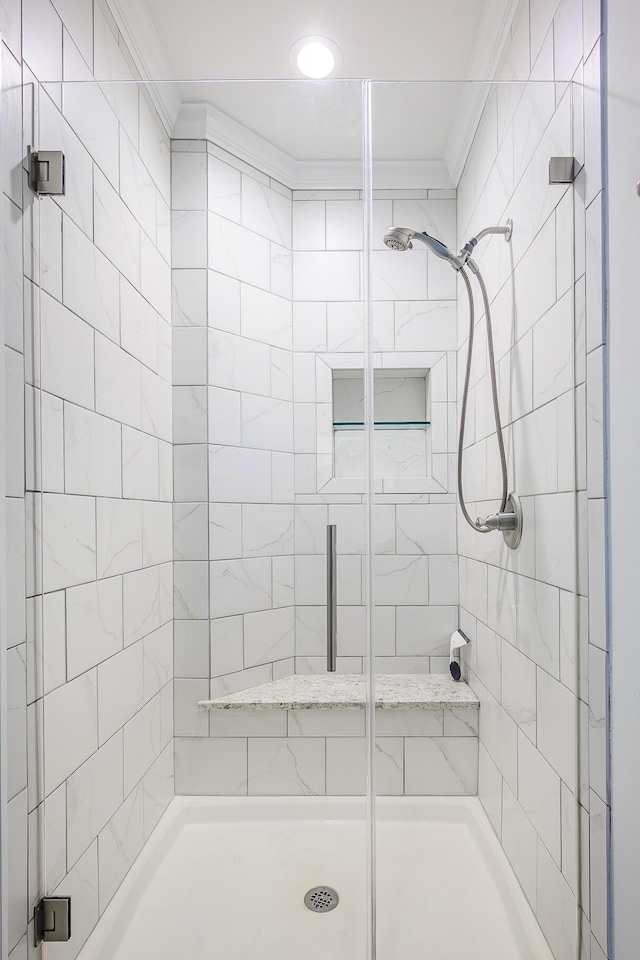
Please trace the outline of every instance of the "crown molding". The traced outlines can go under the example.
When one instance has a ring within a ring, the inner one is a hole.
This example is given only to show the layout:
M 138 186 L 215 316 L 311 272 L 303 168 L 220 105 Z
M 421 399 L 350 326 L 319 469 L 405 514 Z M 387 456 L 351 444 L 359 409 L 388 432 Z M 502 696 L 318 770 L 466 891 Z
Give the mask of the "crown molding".
M 220 148 L 233 160 L 248 164 L 293 190 L 338 189 L 363 189 L 363 169 L 361 160 L 300 160 L 295 158 L 209 103 L 183 103 L 172 131 L 172 138 L 184 140 L 206 139 Z M 451 189 L 453 184 L 443 161 L 373 161 L 373 176 L 375 189 Z
M 148 79 L 147 87 L 170 136 L 183 139 L 209 139 L 230 153 L 294 189 L 353 189 L 362 186 L 361 165 L 358 161 L 298 161 L 214 107 L 204 104 L 182 104 L 177 83 L 171 82 L 171 71 L 144 0 L 108 0 L 112 14 L 143 79 Z M 462 92 L 443 161 L 396 161 L 374 162 L 374 185 L 379 189 L 452 188 L 458 184 L 490 90 L 489 82 L 493 79 L 509 37 L 510 29 L 520 0 L 486 0 L 481 26 L 469 64 L 467 78 L 470 82 Z M 197 111 L 207 113 L 196 122 Z
M 509 39 L 512 23 L 521 0 L 486 0 L 481 27 L 475 42 L 467 73 L 467 83 L 460 98 L 450 136 L 445 152 L 445 164 L 453 184 L 457 186 L 461 177 L 491 88 L 489 81 L 494 80 L 503 53 Z
M 147 81 L 145 85 L 152 96 L 155 106 L 170 136 L 181 106 L 181 100 L 176 83 L 172 82 L 171 71 L 144 0 L 107 0 L 109 8 L 126 45 L 133 58 L 142 80 Z

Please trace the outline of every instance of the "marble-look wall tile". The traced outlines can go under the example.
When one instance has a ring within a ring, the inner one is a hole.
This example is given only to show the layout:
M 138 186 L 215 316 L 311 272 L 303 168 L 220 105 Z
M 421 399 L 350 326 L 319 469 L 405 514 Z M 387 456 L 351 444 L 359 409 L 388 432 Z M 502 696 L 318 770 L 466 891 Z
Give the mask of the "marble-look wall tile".
M 175 620 L 174 625 L 174 677 L 179 678 L 208 678 L 210 665 L 209 646 L 209 621 L 187 621 Z
M 174 500 L 180 502 L 206 501 L 208 496 L 208 472 L 207 468 L 208 450 L 206 444 L 176 445 L 173 450 L 174 490 Z
M 143 690 L 145 703 L 159 693 L 164 693 L 173 678 L 173 626 L 172 622 L 167 622 L 155 631 L 143 638 Z
M 25 284 L 23 277 L 22 262 L 23 252 L 22 247 L 21 208 L 3 195 L 0 201 L 3 206 L 3 260 L 4 282 L 4 307 L 6 315 L 5 344 L 21 352 L 23 351 L 24 334 L 23 329 L 23 310 L 25 306 L 24 294 L 31 294 L 30 286 Z M 29 306 L 29 300 L 25 305 Z
M 214 156 L 207 155 L 208 209 L 228 219 L 239 223 L 241 219 L 241 175 L 240 171 Z
M 5 427 L 5 439 L 7 454 L 5 473 L 5 495 L 11 497 L 22 497 L 25 489 L 25 413 L 23 397 L 24 393 L 24 361 L 22 355 L 6 347 L 4 351 Z
M 42 388 L 54 395 L 92 409 L 94 405 L 94 336 L 91 327 L 47 295 L 43 293 L 41 301 L 42 375 Z M 74 346 L 73 351 L 67 348 L 71 342 Z
M 156 566 L 123 575 L 123 599 L 124 639 L 125 645 L 132 643 L 158 628 L 163 621 L 162 608 L 162 599 L 161 566 Z
M 223 711 L 212 711 L 210 717 L 210 732 L 212 737 L 220 738 L 275 737 L 287 737 L 287 711 L 260 711 L 260 716 L 255 712 L 239 710 L 225 710 Z
M 142 508 L 140 503 L 136 501 L 113 499 L 97 499 L 96 504 L 97 574 L 99 578 L 111 576 L 138 569 L 142 566 Z
M 233 278 L 256 286 L 268 291 L 270 284 L 270 247 L 267 239 L 239 225 L 211 213 L 208 218 L 208 248 L 209 252 L 208 263 L 209 268 Z
M 74 864 L 119 807 L 123 799 L 123 758 L 122 735 L 120 731 L 107 742 L 70 776 L 67 782 L 67 846 L 68 868 Z
M 375 560 L 376 602 L 380 604 L 408 605 L 428 602 L 428 589 L 429 561 L 427 557 L 404 556 L 389 557 L 379 556 Z
M 554 859 L 560 864 L 561 852 L 561 832 L 560 779 L 537 749 L 519 734 L 518 766 L 518 800 Z
M 23 57 L 37 76 L 43 79 L 53 81 L 62 79 L 62 23 L 58 16 L 54 7 L 49 3 L 39 3 L 29 0 L 23 11 Z
M 172 179 L 171 202 L 174 210 L 206 210 L 207 204 L 207 163 L 208 159 L 206 153 L 183 153 L 173 152 L 171 160 L 171 171 Z
M 154 371 L 158 371 L 158 316 L 155 310 L 128 281 L 120 277 L 120 317 L 121 347 Z
M 120 138 L 119 165 L 119 193 L 147 235 L 155 238 L 158 230 L 158 220 L 159 208 L 157 190 L 152 177 L 140 158 L 131 140 L 124 133 Z M 107 89 L 107 98 L 110 91 Z
M 146 841 L 163 813 L 167 808 L 174 795 L 174 756 L 173 743 L 171 742 L 165 747 L 160 755 L 144 776 L 142 783 L 143 797 L 143 820 L 144 840 Z
M 94 183 L 95 197 L 95 242 L 98 247 L 128 280 L 134 284 L 140 284 L 140 228 L 134 217 L 104 176 L 97 170 Z
M 161 746 L 160 709 L 160 696 L 158 695 L 146 704 L 124 727 L 124 791 L 126 796 L 137 783 L 138 783 L 160 753 Z
M 534 905 L 536 901 L 536 890 L 537 848 L 538 838 L 535 830 L 513 793 L 503 781 L 503 807 L 501 840 L 508 857 L 519 880 L 530 904 Z
M 26 644 L 12 647 L 8 652 L 6 660 L 7 676 L 7 794 L 9 801 L 27 787 L 27 758 L 26 754 L 27 732 L 27 689 Z
M 568 813 L 576 779 L 575 689 L 590 699 L 585 680 L 575 673 L 579 650 L 586 675 L 588 628 L 579 629 L 577 612 L 586 617 L 587 538 L 576 518 L 573 420 L 584 425 L 584 394 L 579 396 L 575 414 L 572 388 L 585 380 L 585 349 L 593 351 L 602 344 L 600 217 L 600 136 L 599 69 L 591 51 L 598 35 L 590 28 L 587 50 L 581 4 L 567 0 L 557 9 L 541 0 L 524 3 L 504 59 L 505 77 L 582 76 L 584 60 L 588 62 L 589 104 L 582 105 L 582 88 L 573 103 L 565 88 L 521 87 L 518 101 L 506 86 L 497 93 L 497 110 L 488 104 L 458 190 L 458 226 L 464 231 L 474 222 L 498 221 L 506 209 L 519 228 L 510 249 L 493 241 L 477 253 L 491 289 L 503 285 L 493 305 L 495 344 L 500 363 L 500 407 L 512 427 L 507 442 L 517 491 L 531 499 L 531 532 L 519 556 L 493 550 L 489 542 L 476 543 L 462 527 L 458 541 L 461 554 L 461 606 L 474 641 L 486 622 L 501 639 L 501 689 L 484 690 L 476 682 L 479 648 L 466 656 L 472 685 L 480 692 L 480 797 L 555 954 L 575 953 L 577 817 Z M 487 371 L 484 357 L 474 371 L 472 405 L 475 434 L 467 455 L 474 499 L 484 498 L 486 489 L 475 475 L 491 470 L 490 396 L 479 378 Z M 591 158 L 577 193 L 548 185 L 540 174 L 551 145 L 572 144 L 582 158 L 583 119 Z M 600 498 L 601 458 L 578 433 L 578 487 Z M 584 278 L 574 290 L 573 283 L 585 273 L 585 201 L 590 212 L 591 255 L 586 264 L 587 288 L 591 290 L 591 341 L 585 344 L 582 328 Z M 593 361 L 594 402 L 591 438 L 597 447 L 601 411 L 596 357 Z M 487 612 L 477 582 L 469 579 L 470 564 L 487 566 Z M 596 566 L 601 547 L 598 529 L 590 530 L 589 541 Z M 585 766 L 588 750 L 583 743 L 581 794 L 588 799 Z M 500 711 L 518 726 L 514 750 L 513 730 Z M 578 604 L 575 594 L 577 587 L 586 597 Z M 576 552 L 579 547 L 579 575 L 576 582 Z M 596 591 L 596 632 L 600 609 Z M 590 457 L 591 478 L 585 467 Z
M 62 275 L 62 299 L 66 306 L 100 332 L 113 341 L 117 341 L 119 334 L 119 295 L 118 272 L 113 265 L 73 222 L 70 218 L 65 216 L 63 220 L 63 236 L 64 252 Z
M 212 617 L 223 617 L 271 608 L 271 561 L 267 557 L 243 560 L 215 561 L 210 563 L 210 611 Z
M 247 795 L 247 740 L 243 738 L 226 739 L 222 738 L 177 738 L 175 742 L 175 788 L 177 794 L 196 795 Z
M 295 617 L 293 607 L 284 607 L 276 609 L 244 614 L 244 664 L 247 668 L 292 657 L 295 651 L 294 636 Z
M 98 853 L 99 908 L 103 911 L 112 898 L 141 849 L 144 841 L 144 788 L 140 785 L 131 792 L 99 835 Z
M 127 723 L 142 706 L 144 702 L 143 671 L 143 642 L 137 642 L 98 665 L 97 675 L 98 693 L 98 723 L 99 743 L 103 744 Z
M 561 956 L 571 952 L 574 948 L 575 940 L 575 899 L 568 885 L 541 841 L 538 840 L 537 892 L 537 918 L 555 954 Z
M 175 327 L 207 327 L 207 272 L 203 270 L 184 270 L 172 270 L 172 322 Z
M 68 37 L 64 43 L 63 56 L 63 69 L 65 81 L 82 81 L 66 84 L 62 106 L 65 118 L 111 184 L 117 187 L 119 178 L 118 120 L 99 86 L 91 82 L 91 74 L 76 45 Z M 93 33 L 89 24 L 89 37 Z
M 208 698 L 209 682 L 207 678 L 201 679 L 175 679 L 174 684 L 174 724 L 173 728 L 174 736 L 181 737 L 207 737 L 209 733 L 209 717 L 207 711 L 200 710 L 197 705 L 199 700 Z
M 281 739 L 277 738 L 249 738 L 248 743 L 248 795 L 322 795 L 325 791 L 325 744 L 322 738 Z
M 139 362 L 118 348 L 108 340 L 98 335 L 96 339 L 96 366 L 95 383 L 96 411 L 106 416 L 134 427 L 141 427 L 141 374 Z
M 173 368 L 173 385 L 187 385 L 207 384 L 207 329 L 202 327 L 192 327 L 182 328 L 178 327 L 173 330 L 172 350 Z
M 416 256 L 411 258 L 401 257 L 394 251 L 375 251 L 372 256 L 373 282 L 373 299 L 377 301 L 382 300 L 399 300 L 424 301 L 429 299 L 427 284 L 427 275 L 430 265 L 426 250 L 415 250 Z
M 44 705 L 44 722 L 45 789 L 48 794 L 58 786 L 98 748 L 97 712 L 97 683 L 96 670 L 91 670 L 46 695 Z
M 272 499 L 272 476 L 271 469 L 272 457 L 270 451 L 212 445 L 209 448 L 209 494 L 212 502 L 231 502 L 270 503 Z
M 242 222 L 244 226 L 261 235 L 283 246 L 291 247 L 291 202 L 263 184 L 242 173 L 241 202 Z
M 95 840 L 53 892 L 55 896 L 71 897 L 78 914 L 78 921 L 72 928 L 71 938 L 67 943 L 54 945 L 58 949 L 51 951 L 60 960 L 72 960 L 77 954 L 97 922 L 99 914 L 98 889 L 98 844 Z
M 107 497 L 120 497 L 122 490 L 121 435 L 121 426 L 112 420 L 97 415 L 73 404 L 64 403 L 64 453 L 65 493 Z
M 174 605 L 175 615 L 180 619 L 207 619 L 209 611 L 208 582 L 208 565 L 206 561 L 176 561 L 174 565 Z
M 71 894 L 79 912 L 70 944 L 51 947 L 52 956 L 73 960 L 141 847 L 146 816 L 148 836 L 173 791 L 172 751 L 164 750 L 172 729 L 172 615 L 173 607 L 171 533 L 171 387 L 169 158 L 167 134 L 137 86 L 81 83 L 65 90 L 49 85 L 39 96 L 39 138 L 64 152 L 69 171 L 66 196 L 42 201 L 21 215 L 23 181 L 20 113 L 30 116 L 35 68 L 39 80 L 91 80 L 94 60 L 102 78 L 133 78 L 132 61 L 103 3 L 30 0 L 23 8 L 24 48 L 20 50 L 20 15 L 14 25 L 1 14 L 3 36 L 28 60 L 19 65 L 4 48 L 2 82 L 15 81 L 12 97 L 3 96 L 4 134 L 17 134 L 16 144 L 5 144 L 5 240 L 7 339 L 10 351 L 26 350 L 25 363 L 10 354 L 8 383 L 13 416 L 8 423 L 13 452 L 7 518 L 10 589 L 16 600 L 8 608 L 11 666 L 25 648 L 25 596 L 29 594 L 25 683 L 14 683 L 12 693 L 27 700 L 27 792 L 31 816 L 29 849 L 39 851 L 40 812 L 46 821 L 47 891 Z M 11 902 L 27 894 L 21 888 L 26 852 L 20 864 L 11 862 Z M 12 742 L 20 740 L 25 705 L 10 702 Z M 22 769 L 10 759 L 10 794 L 15 800 Z M 21 904 L 22 938 L 12 930 L 12 945 L 22 943 L 31 910 Z M 37 767 L 36 738 L 44 744 L 44 778 Z M 28 442 L 20 449 L 12 436 L 19 421 Z M 134 794 L 124 791 L 124 776 L 137 794 L 135 810 L 127 806 Z M 41 517 L 43 540 L 42 571 L 37 557 Z M 35 350 L 41 321 L 42 357 Z M 136 842 L 129 840 L 137 809 Z M 24 495 L 26 490 L 44 490 L 44 495 Z M 29 387 L 23 404 L 21 382 Z
M 147 434 L 123 426 L 122 433 L 122 482 L 123 494 L 124 498 L 155 500 L 159 498 L 159 448 L 158 441 Z
M 288 555 L 293 553 L 294 521 L 293 505 L 279 504 L 256 505 L 245 503 L 242 507 L 242 548 L 244 557 Z
M 240 292 L 241 328 L 242 336 L 264 343 L 290 350 L 292 346 L 292 306 L 290 300 L 242 283 Z
M 57 199 L 59 206 L 88 237 L 93 236 L 93 166 L 90 154 L 65 120 L 49 95 L 45 94 L 40 101 L 40 136 L 43 142 L 51 143 L 50 149 L 63 151 L 67 162 L 74 171 L 74 176 L 67 179 L 65 196 Z
M 8 837 L 9 841 L 7 853 L 9 873 L 12 879 L 7 906 L 8 945 L 11 950 L 22 938 L 26 919 L 29 913 L 28 900 L 28 880 L 27 876 L 28 858 L 27 831 L 27 791 L 23 790 L 7 804 Z
M 207 215 L 205 210 L 180 210 L 172 213 L 172 266 L 176 269 L 184 268 L 193 269 L 207 269 Z
M 357 253 L 319 252 L 293 252 L 293 275 L 294 279 L 293 300 L 318 301 L 357 301 L 360 295 L 359 282 L 359 262 Z
M 123 648 L 122 580 L 120 576 L 72 588 L 66 591 L 67 675 L 68 680 L 78 676 L 88 669 L 105 660 Z
M 207 560 L 209 556 L 208 520 L 210 515 L 209 505 L 204 503 L 173 504 L 173 542 L 174 556 L 176 560 Z M 225 551 L 223 555 L 230 556 Z
M 405 743 L 405 789 L 408 794 L 433 795 L 473 795 L 477 792 L 478 764 L 477 742 L 472 738 L 408 738 Z
M 44 590 L 50 591 L 93 580 L 96 575 L 96 540 L 95 503 L 92 498 L 53 494 L 45 494 L 42 499 L 43 575 Z

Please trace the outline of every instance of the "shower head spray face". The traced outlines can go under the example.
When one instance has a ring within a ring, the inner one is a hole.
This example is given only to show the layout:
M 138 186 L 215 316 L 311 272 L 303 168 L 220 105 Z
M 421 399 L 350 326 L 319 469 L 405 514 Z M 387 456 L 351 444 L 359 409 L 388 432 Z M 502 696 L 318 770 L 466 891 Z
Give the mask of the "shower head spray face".
M 426 245 L 433 254 L 447 261 L 458 271 L 464 263 L 440 241 L 423 232 L 419 232 L 408 228 L 398 227 L 390 227 L 384 235 L 384 242 L 391 249 L 402 251 L 412 248 L 412 240 L 419 240 Z
M 392 227 L 384 234 L 384 243 L 391 249 L 403 252 L 412 248 L 411 240 L 416 235 L 415 231 L 405 228 Z

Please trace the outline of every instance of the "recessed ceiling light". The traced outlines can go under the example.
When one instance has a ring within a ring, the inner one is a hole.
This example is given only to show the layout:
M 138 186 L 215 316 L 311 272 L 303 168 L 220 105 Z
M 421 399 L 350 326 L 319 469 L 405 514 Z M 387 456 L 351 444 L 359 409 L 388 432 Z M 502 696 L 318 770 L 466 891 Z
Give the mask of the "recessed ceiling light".
M 340 50 L 334 42 L 324 37 L 313 36 L 302 38 L 293 45 L 290 52 L 290 62 L 292 67 L 301 74 L 312 79 L 322 79 L 327 77 L 337 69 L 340 64 L 341 58 Z

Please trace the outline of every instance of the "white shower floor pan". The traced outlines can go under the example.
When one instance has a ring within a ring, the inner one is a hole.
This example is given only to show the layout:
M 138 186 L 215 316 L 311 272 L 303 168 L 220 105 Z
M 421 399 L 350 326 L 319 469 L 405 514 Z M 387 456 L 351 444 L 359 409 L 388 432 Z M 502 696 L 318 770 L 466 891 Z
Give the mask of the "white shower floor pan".
M 367 960 L 366 826 L 364 801 L 359 798 L 222 798 L 179 797 L 174 800 L 78 957 L 83 960 Z M 554 960 L 477 798 L 382 798 L 377 803 L 377 960 Z M 341 902 L 331 913 L 313 914 L 302 903 L 307 889 L 324 884 L 337 889 Z

